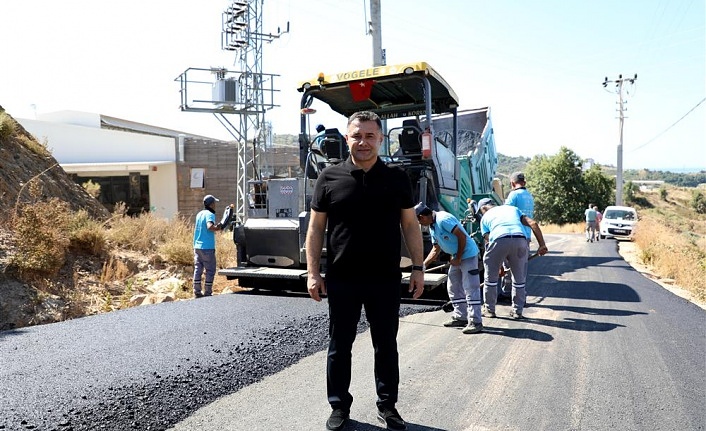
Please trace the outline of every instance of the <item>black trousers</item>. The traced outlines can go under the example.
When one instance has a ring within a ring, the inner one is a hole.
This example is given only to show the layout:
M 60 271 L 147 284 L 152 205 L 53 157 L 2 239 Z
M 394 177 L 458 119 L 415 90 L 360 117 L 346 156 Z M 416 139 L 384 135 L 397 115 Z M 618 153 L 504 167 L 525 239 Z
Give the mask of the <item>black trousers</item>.
M 330 338 L 327 361 L 327 390 L 328 400 L 332 408 L 350 409 L 353 399 L 349 391 L 351 379 L 352 346 L 355 340 L 362 309 L 370 326 L 370 331 L 374 353 L 374 370 L 378 407 L 394 407 L 398 399 L 399 371 L 397 336 L 399 325 L 400 293 L 401 286 L 400 280 L 365 282 L 337 281 L 326 279 L 330 319 L 329 332 Z

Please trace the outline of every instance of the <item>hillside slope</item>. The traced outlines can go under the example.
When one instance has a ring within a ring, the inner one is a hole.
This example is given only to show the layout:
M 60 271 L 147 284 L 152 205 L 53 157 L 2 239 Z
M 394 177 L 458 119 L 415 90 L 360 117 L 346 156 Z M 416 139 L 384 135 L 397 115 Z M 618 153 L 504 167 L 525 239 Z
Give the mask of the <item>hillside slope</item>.
M 0 107 L 0 202 L 4 211 L 0 213 L 0 330 L 64 320 L 85 312 L 86 308 L 78 303 L 76 294 L 88 291 L 100 278 L 105 262 L 113 256 L 89 256 L 68 250 L 64 265 L 54 279 L 48 280 L 27 274 L 20 279 L 17 269 L 10 264 L 19 239 L 14 235 L 18 231 L 16 217 L 21 208 L 54 199 L 66 202 L 71 212 L 86 211 L 94 220 L 105 221 L 112 215 L 103 205 L 72 180 L 43 144 L 39 143 L 18 123 Z M 102 303 L 88 298 L 87 302 Z M 121 253 L 117 250 L 111 252 Z
M 72 210 L 76 211 L 80 209 L 86 210 L 92 217 L 99 219 L 107 219 L 110 215 L 105 207 L 71 179 L 43 144 L 38 142 L 0 106 L 0 175 L 0 201 L 6 211 L 0 215 L 3 221 L 7 221 L 17 206 L 31 204 L 38 199 L 45 200 L 51 197 L 55 197 L 69 204 Z

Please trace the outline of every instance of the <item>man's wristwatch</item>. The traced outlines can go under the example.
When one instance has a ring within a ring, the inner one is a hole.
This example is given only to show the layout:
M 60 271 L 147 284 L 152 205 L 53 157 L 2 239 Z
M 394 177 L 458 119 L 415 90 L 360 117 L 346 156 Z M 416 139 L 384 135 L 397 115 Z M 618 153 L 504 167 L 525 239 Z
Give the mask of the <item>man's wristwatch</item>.
M 422 265 L 413 265 L 412 267 L 412 271 L 419 271 L 424 272 L 424 266 Z

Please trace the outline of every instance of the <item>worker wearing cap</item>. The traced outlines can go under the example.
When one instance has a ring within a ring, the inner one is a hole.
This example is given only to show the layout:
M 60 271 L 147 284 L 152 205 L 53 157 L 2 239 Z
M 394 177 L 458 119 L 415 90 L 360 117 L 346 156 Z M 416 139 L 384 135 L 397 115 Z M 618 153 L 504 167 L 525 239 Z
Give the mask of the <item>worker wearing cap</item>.
M 505 204 L 515 206 L 526 216 L 530 218 L 534 218 L 534 199 L 532 195 L 526 188 L 526 182 L 524 172 L 514 172 L 510 177 L 510 183 L 512 189 L 506 198 Z M 504 281 L 501 286 L 500 298 L 509 300 L 511 293 L 511 276 L 509 268 L 506 264 Z M 528 248 L 531 241 L 531 229 L 527 226 L 523 226 L 524 233 L 528 241 Z
M 494 202 L 488 198 L 480 199 L 479 206 L 482 216 L 480 224 L 481 232 L 486 242 L 484 258 L 484 289 L 485 309 L 483 313 L 484 317 L 496 317 L 495 308 L 497 301 L 497 287 L 500 268 L 507 259 L 512 275 L 512 309 L 509 317 L 516 319 L 521 319 L 526 298 L 525 290 L 527 262 L 529 255 L 527 244 L 527 239 L 524 232 L 524 226 L 528 226 L 534 234 L 539 244 L 538 255 L 545 255 L 548 251 L 541 230 L 537 222 L 523 214 L 517 207 L 506 205 L 496 206 Z
M 443 324 L 447 327 L 465 327 L 462 333 L 469 334 L 481 332 L 483 328 L 481 312 L 481 299 L 478 260 L 479 249 L 475 242 L 466 231 L 458 219 L 453 215 L 444 211 L 434 211 L 427 207 L 424 203 L 420 202 L 414 207 L 419 223 L 423 226 L 428 226 L 431 234 L 432 248 L 424 261 L 425 267 L 434 262 L 442 250 L 451 256 L 447 287 L 449 298 L 453 306 L 452 319 Z
M 213 283 L 216 271 L 216 253 L 215 232 L 223 229 L 223 225 L 220 222 L 216 224 L 215 203 L 220 200 L 211 195 L 206 195 L 203 200 L 204 209 L 197 214 L 195 221 L 195 227 L 193 240 L 194 256 L 194 266 L 193 285 L 194 295 L 197 299 L 203 296 L 211 296 Z M 202 275 L 205 270 L 205 280 L 202 294 Z
M 517 207 L 522 213 L 524 215 L 530 218 L 534 218 L 534 199 L 531 193 L 526 188 L 526 182 L 524 173 L 520 172 L 516 172 L 511 175 L 511 185 L 512 189 L 505 200 L 505 204 Z M 527 226 L 523 226 L 523 230 L 528 240 L 531 239 L 531 228 Z

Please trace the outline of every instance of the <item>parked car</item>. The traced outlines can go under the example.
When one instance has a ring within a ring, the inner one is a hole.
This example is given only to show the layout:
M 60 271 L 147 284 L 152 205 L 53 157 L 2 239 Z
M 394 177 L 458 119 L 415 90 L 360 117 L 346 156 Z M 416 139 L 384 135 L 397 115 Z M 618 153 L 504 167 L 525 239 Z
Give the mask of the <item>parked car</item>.
M 599 228 L 599 234 L 601 239 L 615 237 L 631 237 L 638 219 L 637 213 L 634 207 L 620 206 L 607 206 L 602 214 L 602 219 Z

